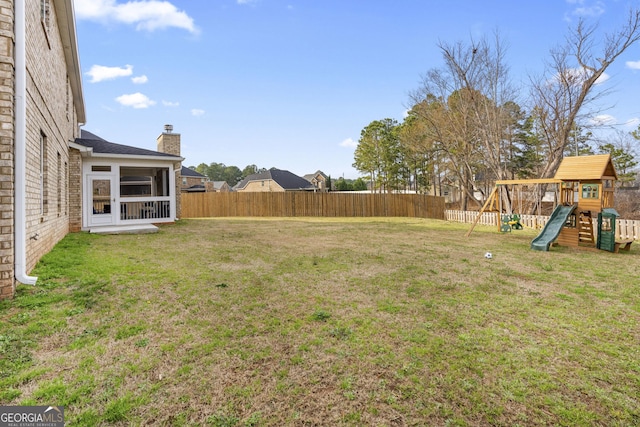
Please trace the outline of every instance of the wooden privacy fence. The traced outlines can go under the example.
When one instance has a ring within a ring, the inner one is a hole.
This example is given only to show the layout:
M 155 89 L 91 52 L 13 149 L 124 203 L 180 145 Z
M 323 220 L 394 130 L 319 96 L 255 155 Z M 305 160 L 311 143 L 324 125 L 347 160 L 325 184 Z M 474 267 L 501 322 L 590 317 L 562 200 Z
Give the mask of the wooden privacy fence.
M 393 217 L 412 217 L 444 219 L 445 203 L 442 197 L 415 194 L 375 194 L 326 192 L 322 193 L 300 192 L 242 192 L 212 193 L 185 193 L 181 195 L 181 218 L 223 217 Z
M 616 219 L 616 238 L 621 240 L 628 239 L 640 240 L 640 221 L 634 220 Z M 455 222 L 468 223 L 470 224 L 474 222 L 479 212 L 476 211 L 445 210 L 445 216 L 446 220 Z M 550 217 L 547 216 L 535 215 L 520 215 L 520 222 L 524 227 L 542 229 Z M 496 212 L 484 212 L 479 220 L 478 224 L 498 227 L 498 217 Z M 597 218 L 593 218 L 593 229 L 597 230 Z

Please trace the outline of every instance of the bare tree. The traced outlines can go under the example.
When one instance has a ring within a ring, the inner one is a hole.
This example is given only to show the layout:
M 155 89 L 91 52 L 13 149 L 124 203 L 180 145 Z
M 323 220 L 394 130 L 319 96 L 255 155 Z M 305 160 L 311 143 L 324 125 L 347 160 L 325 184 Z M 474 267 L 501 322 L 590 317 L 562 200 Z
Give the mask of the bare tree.
M 495 33 L 491 44 L 485 39 L 466 47 L 441 43 L 440 46 L 447 65 L 452 71 L 454 80 L 470 94 L 465 105 L 474 120 L 476 136 L 484 156 L 484 164 L 491 174 L 493 179 L 507 179 L 506 160 L 506 148 L 509 142 L 510 125 L 512 121 L 508 106 L 514 103 L 516 96 L 516 92 L 510 81 L 508 68 L 505 62 L 506 49 L 498 33 Z
M 504 61 L 506 50 L 497 32 L 491 44 L 486 38 L 466 44 L 460 42 L 453 44 L 439 42 L 445 64 L 443 68 L 429 71 L 423 78 L 422 86 L 412 97 L 417 114 L 429 123 L 428 129 L 433 130 L 433 138 L 451 163 L 464 193 L 463 210 L 467 204 L 467 200 L 474 200 L 474 176 L 481 170 L 488 179 L 507 179 L 507 164 L 506 159 L 510 125 L 512 118 L 506 105 L 513 104 L 515 91 L 509 81 L 508 68 Z M 440 108 L 434 108 L 434 99 L 439 103 Z M 418 108 L 425 105 L 429 108 Z
M 546 145 L 547 157 L 541 173 L 542 178 L 553 177 L 562 160 L 564 152 L 571 140 L 571 135 L 576 126 L 582 125 L 581 114 L 587 106 L 604 93 L 596 90 L 598 82 L 608 68 L 619 56 L 640 39 L 640 10 L 630 10 L 626 23 L 620 29 L 604 36 L 600 54 L 595 53 L 598 37 L 595 26 L 587 26 L 584 21 L 580 20 L 567 39 L 565 44 L 551 51 L 551 61 L 545 74 L 539 78 L 531 78 L 531 97 L 538 130 L 541 134 Z
M 442 87 L 436 88 L 442 91 L 438 97 L 433 95 L 437 85 L 445 82 L 439 70 L 433 70 L 428 73 L 427 84 L 437 83 L 424 99 L 413 106 L 412 113 L 424 122 L 424 138 L 421 143 L 414 145 L 413 150 L 425 154 L 443 152 L 447 168 L 457 179 L 463 192 L 462 209 L 466 209 L 469 200 L 474 200 L 473 189 L 473 182 L 474 172 L 481 158 L 470 117 L 465 108 L 465 94 L 461 91 L 450 94 Z

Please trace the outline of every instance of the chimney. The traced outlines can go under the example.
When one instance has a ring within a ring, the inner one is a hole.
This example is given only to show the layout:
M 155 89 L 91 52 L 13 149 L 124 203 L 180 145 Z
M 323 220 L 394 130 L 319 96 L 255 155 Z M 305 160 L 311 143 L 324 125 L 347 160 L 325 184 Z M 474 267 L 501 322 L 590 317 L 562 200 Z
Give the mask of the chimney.
M 176 133 L 173 133 L 173 125 L 167 123 L 164 127 L 164 131 L 157 139 L 157 151 L 160 152 L 177 156 L 180 156 L 181 147 L 180 146 L 180 134 Z
M 180 145 L 180 134 L 173 133 L 173 126 L 170 124 L 164 124 L 164 131 L 157 139 L 157 151 L 160 152 L 180 157 L 181 146 Z M 181 200 L 180 193 L 181 181 L 180 177 L 181 175 L 182 161 L 174 162 L 173 168 L 175 177 L 176 211 L 176 218 L 180 218 L 181 214 Z

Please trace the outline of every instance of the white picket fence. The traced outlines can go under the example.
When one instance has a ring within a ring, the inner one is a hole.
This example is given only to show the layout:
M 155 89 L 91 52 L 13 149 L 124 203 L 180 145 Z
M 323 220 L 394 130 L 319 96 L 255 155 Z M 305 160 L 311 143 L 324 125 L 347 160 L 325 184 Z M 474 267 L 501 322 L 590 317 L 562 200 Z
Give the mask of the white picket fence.
M 636 220 L 631 220 L 617 219 L 616 226 L 616 239 L 622 240 L 629 239 L 640 240 L 640 221 Z M 474 211 L 445 210 L 445 219 L 448 221 L 472 224 L 476 219 L 478 212 Z M 533 215 L 520 215 L 520 221 L 523 226 L 529 228 L 542 229 L 548 220 L 549 216 Z M 499 223 L 497 212 L 484 212 L 478 222 L 481 225 L 494 226 L 498 227 Z M 597 228 L 597 218 L 593 218 L 595 231 Z

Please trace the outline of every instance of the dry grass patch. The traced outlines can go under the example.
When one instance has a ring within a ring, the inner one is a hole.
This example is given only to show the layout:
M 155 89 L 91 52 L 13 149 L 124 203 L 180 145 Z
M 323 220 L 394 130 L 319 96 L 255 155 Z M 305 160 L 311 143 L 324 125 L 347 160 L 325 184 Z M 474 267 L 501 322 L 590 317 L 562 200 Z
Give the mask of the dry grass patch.
M 70 425 L 211 425 L 215 426 L 348 425 L 640 425 L 639 300 L 637 285 L 638 250 L 619 255 L 555 248 L 550 253 L 530 251 L 531 230 L 504 235 L 480 227 L 466 240 L 464 226 L 429 220 L 389 219 L 217 219 L 182 221 L 154 235 L 127 236 L 70 235 L 38 265 L 39 288 L 21 287 L 16 300 L 0 304 L 0 355 L 4 358 L 0 374 L 2 404 L 63 404 Z M 482 257 L 488 249 L 495 255 L 491 261 Z

